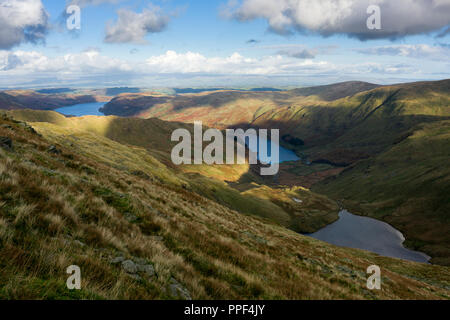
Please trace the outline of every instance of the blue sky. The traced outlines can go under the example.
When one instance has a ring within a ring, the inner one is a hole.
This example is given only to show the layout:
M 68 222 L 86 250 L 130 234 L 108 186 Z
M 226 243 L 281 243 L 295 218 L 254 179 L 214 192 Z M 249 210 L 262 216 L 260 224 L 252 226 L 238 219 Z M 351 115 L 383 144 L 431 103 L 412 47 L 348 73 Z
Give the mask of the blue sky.
M 303 86 L 349 80 L 361 80 L 382 83 L 389 83 L 450 78 L 450 36 L 448 30 L 450 19 L 450 0 L 424 0 L 422 7 L 408 7 L 408 0 L 397 0 L 408 8 L 383 5 L 383 0 L 374 1 L 362 0 L 349 7 L 341 0 L 324 0 L 320 6 L 311 5 L 309 0 L 253 0 L 233 1 L 221 0 L 203 1 L 171 0 L 153 1 L 131 0 L 79 0 L 65 1 L 43 0 L 0 0 L 0 25 L 15 31 L 23 31 L 24 37 L 11 39 L 0 32 L 0 87 L 74 86 L 87 87 L 120 86 L 124 85 L 145 87 L 254 86 Z M 63 13 L 69 4 L 77 4 L 81 9 L 81 30 L 74 32 L 67 30 Z M 362 2 L 381 4 L 381 30 L 367 30 L 366 21 L 370 16 L 365 10 Z M 19 18 L 15 20 L 9 19 L 11 10 L 16 10 Z

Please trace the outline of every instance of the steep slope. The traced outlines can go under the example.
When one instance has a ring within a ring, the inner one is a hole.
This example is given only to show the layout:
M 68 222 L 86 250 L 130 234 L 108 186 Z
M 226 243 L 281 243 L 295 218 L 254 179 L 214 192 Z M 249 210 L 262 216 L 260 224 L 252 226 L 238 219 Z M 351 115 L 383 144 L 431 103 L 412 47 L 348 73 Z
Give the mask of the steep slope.
M 269 222 L 240 214 L 181 187 L 175 172 L 170 179 L 158 181 L 157 176 L 171 171 L 143 149 L 123 145 L 96 134 L 85 131 L 69 137 L 55 125 L 42 123 L 45 139 L 25 124 L 3 117 L 0 121 L 0 135 L 12 140 L 12 148 L 2 144 L 0 155 L 0 297 L 12 299 L 61 299 L 165 299 L 169 298 L 220 299 L 430 299 L 449 298 L 450 272 L 448 268 L 384 258 L 363 251 L 339 248 L 300 235 Z M 366 289 L 366 268 L 373 263 L 382 267 L 383 290 L 375 292 Z M 81 291 L 66 290 L 66 268 L 70 265 L 79 265 L 82 271 L 83 286 Z M 69 139 L 67 146 L 51 141 L 57 137 Z M 134 164 L 142 168 L 140 173 L 134 172 Z
M 210 127 L 223 128 L 233 126 L 249 124 L 256 118 L 267 111 L 294 105 L 302 105 L 316 101 L 323 101 L 334 100 L 378 87 L 377 85 L 360 82 L 347 82 L 332 85 L 299 89 L 281 92 L 221 91 L 169 96 L 146 94 L 130 94 L 116 97 L 101 110 L 107 115 L 136 116 L 144 118 L 157 117 L 164 120 L 185 122 L 202 121 Z
M 70 106 L 78 104 L 88 103 L 100 101 L 105 101 L 104 97 L 91 95 L 67 93 L 66 94 L 54 93 L 45 94 L 30 90 L 10 90 L 6 91 L 0 92 L 0 109 L 12 110 L 21 109 L 51 110 L 66 106 Z
M 296 96 L 317 96 L 326 101 L 330 101 L 340 99 L 348 96 L 352 96 L 358 93 L 371 90 L 381 86 L 379 85 L 357 81 L 348 81 L 350 82 L 345 82 L 334 84 L 329 85 L 312 87 L 295 89 L 290 91 L 290 94 Z
M 70 148 L 73 143 L 83 143 L 83 150 L 92 150 L 90 157 L 98 158 L 102 153 L 96 155 L 95 148 L 98 144 L 105 145 L 104 141 L 96 141 L 94 137 L 108 138 L 116 142 L 134 147 L 141 147 L 146 149 L 152 157 L 179 174 L 185 187 L 195 192 L 241 213 L 262 217 L 278 223 L 299 232 L 312 232 L 316 231 L 337 219 L 339 208 L 335 202 L 307 190 L 296 192 L 289 189 L 277 187 L 277 191 L 267 188 L 273 196 L 269 199 L 261 192 L 245 192 L 251 189 L 258 189 L 265 181 L 247 165 L 188 165 L 174 166 L 171 160 L 171 151 L 176 143 L 170 141 L 171 135 L 175 129 L 184 128 L 192 132 L 194 126 L 187 124 L 167 122 L 156 119 L 143 119 L 108 117 L 94 117 L 68 118 L 55 112 L 50 112 L 27 110 L 15 110 L 7 113 L 17 119 L 30 122 L 33 126 L 47 137 Z M 301 193 L 301 198 L 305 203 L 301 206 L 295 206 L 294 196 L 300 197 L 297 193 Z M 133 171 L 139 171 L 139 165 L 146 166 L 133 157 Z M 120 167 L 124 163 L 112 162 L 111 165 Z M 309 214 L 303 216 L 304 210 L 310 210 Z M 159 180 L 167 180 L 168 173 Z M 86 137 L 79 142 L 79 136 Z
M 447 182 L 449 178 L 448 160 L 449 144 L 442 132 L 437 140 L 435 130 L 448 130 L 446 119 L 450 119 L 450 80 L 423 82 L 383 87 L 328 103 L 274 110 L 263 115 L 254 122 L 255 126 L 275 128 L 279 126 L 286 135 L 302 140 L 304 145 L 291 147 L 302 153 L 304 158 L 309 159 L 311 165 L 299 164 L 282 167 L 282 176 L 301 185 L 309 185 L 312 180 L 313 190 L 339 200 L 346 199 L 345 205 L 358 213 L 382 219 L 392 224 L 406 234 L 408 246 L 431 254 L 434 263 L 449 264 L 450 253 L 448 209 Z M 323 183 L 319 181 L 332 176 Z
M 358 160 L 377 154 L 408 136 L 418 124 L 442 120 L 450 117 L 450 80 L 405 84 L 378 88 L 352 96 L 330 102 L 318 102 L 301 106 L 294 106 L 268 111 L 253 121 L 252 126 L 267 128 L 279 128 L 284 136 L 290 136 L 301 140 L 305 143 L 299 146 L 291 145 L 294 149 L 307 153 L 314 160 L 325 160 L 338 164 L 350 164 Z
M 13 109 L 18 109 L 22 108 L 22 106 L 14 97 L 7 94 L 3 92 L 0 92 L 0 109 L 4 109 L 8 110 Z
M 336 177 L 330 178 L 314 186 L 314 190 L 342 200 L 347 207 L 360 214 L 372 216 L 386 221 L 405 233 L 407 240 L 406 244 L 415 249 L 426 252 L 433 257 L 432 262 L 441 264 L 450 265 L 450 167 L 448 163 L 450 156 L 450 121 L 441 121 L 423 125 L 410 136 L 386 151 L 375 157 L 360 162 L 348 168 Z

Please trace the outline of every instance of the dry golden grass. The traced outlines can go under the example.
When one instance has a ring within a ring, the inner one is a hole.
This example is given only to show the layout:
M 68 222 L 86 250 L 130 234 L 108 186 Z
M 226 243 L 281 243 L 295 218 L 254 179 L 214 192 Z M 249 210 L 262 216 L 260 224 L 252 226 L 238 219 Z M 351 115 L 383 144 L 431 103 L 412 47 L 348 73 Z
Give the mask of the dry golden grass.
M 0 150 L 0 297 L 4 299 L 162 299 L 181 298 L 172 296 L 169 288 L 174 279 L 187 289 L 194 299 L 430 299 L 449 298 L 450 272 L 448 268 L 414 263 L 382 257 L 363 251 L 339 248 L 305 237 L 269 221 L 241 214 L 182 187 L 182 182 L 175 172 L 171 179 L 163 180 L 164 174 L 172 172 L 142 149 L 131 149 L 110 140 L 92 135 L 68 136 L 50 126 L 42 126 L 42 137 L 9 120 L 0 120 L 0 124 L 12 125 L 13 129 L 0 128 L 0 136 L 9 136 L 14 142 L 14 151 Z M 110 260 L 119 255 L 134 259 L 143 258 L 154 266 L 158 276 L 136 280 L 128 276 L 119 266 L 111 264 Z M 373 264 L 381 266 L 383 274 L 383 290 L 374 293 L 365 289 L 367 267 Z M 82 271 L 82 291 L 68 291 L 65 286 L 67 276 L 64 269 L 73 264 L 80 266 Z M 145 166 L 146 176 L 132 174 L 135 159 Z M 54 143 L 62 154 L 48 153 L 48 147 Z M 113 160 L 101 155 L 103 151 L 107 156 L 111 150 L 116 150 L 116 156 Z M 105 144 L 92 144 L 99 139 Z

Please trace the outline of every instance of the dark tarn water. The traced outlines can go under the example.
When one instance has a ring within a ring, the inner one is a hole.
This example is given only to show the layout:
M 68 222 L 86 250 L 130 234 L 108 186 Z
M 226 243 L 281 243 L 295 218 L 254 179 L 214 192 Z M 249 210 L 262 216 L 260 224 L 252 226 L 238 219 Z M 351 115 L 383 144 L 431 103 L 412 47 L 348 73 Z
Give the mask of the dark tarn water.
M 308 236 L 339 246 L 367 250 L 378 254 L 384 256 L 424 263 L 428 263 L 430 257 L 423 253 L 404 248 L 403 243 L 405 239 L 401 233 L 387 223 L 370 218 L 358 216 L 352 214 L 345 210 L 340 212 L 338 221 Z
M 301 159 L 291 150 L 290 150 L 278 145 L 279 151 L 279 163 L 294 161 L 298 161 Z M 273 142 L 269 140 L 266 140 L 268 153 L 268 157 L 262 156 L 259 152 L 259 137 L 258 139 L 258 146 L 256 147 L 249 144 L 248 139 L 246 142 L 247 146 L 249 147 L 250 151 L 255 152 L 258 154 L 258 160 L 264 163 L 270 163 L 271 147 L 271 146 Z
M 55 111 L 67 116 L 74 116 L 78 117 L 91 115 L 96 116 L 103 116 L 105 115 L 98 110 L 103 107 L 105 104 L 104 102 L 96 102 L 94 103 L 79 104 L 71 106 L 55 109 Z

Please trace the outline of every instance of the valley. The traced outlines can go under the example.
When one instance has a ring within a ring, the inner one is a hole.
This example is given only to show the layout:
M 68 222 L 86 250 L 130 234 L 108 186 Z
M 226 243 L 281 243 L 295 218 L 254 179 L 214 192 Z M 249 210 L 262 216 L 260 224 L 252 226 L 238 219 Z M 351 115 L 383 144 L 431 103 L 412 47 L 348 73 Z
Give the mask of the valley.
M 115 141 L 108 128 L 118 126 L 114 121 L 128 123 L 134 119 L 97 117 L 67 118 L 54 112 L 28 110 L 12 112 L 0 119 L 0 135 L 11 138 L 11 148 L 0 147 L 0 213 L 1 297 L 11 299 L 225 299 L 448 299 L 450 276 L 448 268 L 383 257 L 366 251 L 337 247 L 296 233 L 275 222 L 275 217 L 242 213 L 231 208 L 232 204 L 239 206 L 239 195 L 218 182 L 165 165 L 162 161 L 164 152 Z M 68 264 L 78 264 L 84 271 L 84 285 L 81 291 L 65 291 L 65 269 Z M 268 189 L 267 197 L 293 197 L 312 201 L 305 206 L 326 205 L 326 198 L 312 194 L 309 190 L 293 189 L 288 195 L 278 188 L 279 196 Z M 375 293 L 366 289 L 366 268 L 374 264 L 383 266 L 383 290 Z M 116 263 L 127 259 L 152 266 L 152 274 L 136 273 Z M 276 207 L 271 208 L 268 200 L 244 198 L 242 204 L 253 206 L 252 212 L 263 203 L 269 215 L 278 211 Z M 149 121 L 158 132 L 172 124 L 154 120 L 139 120 L 141 128 Z M 334 204 L 330 200 L 326 212 L 332 211 Z M 233 197 L 233 203 L 225 202 L 227 194 Z M 25 123 L 11 118 L 28 118 Z
M 425 310 L 420 301 L 450 300 L 450 0 L 359 1 L 355 0 L 215 0 L 211 1 L 49 0 L 0 0 L 0 300 L 15 314 L 32 309 L 18 308 L 17 301 L 33 301 L 33 311 L 47 315 L 51 301 L 79 301 L 80 307 L 70 309 L 84 316 L 112 310 L 115 316 L 126 317 L 141 310 L 146 317 L 182 319 L 192 317 L 282 319 L 330 310 L 335 314 L 361 316 L 355 300 L 370 300 L 364 309 L 386 318 L 397 303 L 403 317 L 406 311 Z M 82 309 L 97 300 L 106 302 L 91 311 Z
M 282 146 L 295 151 L 302 161 L 281 164 L 280 172 L 275 181 L 264 181 L 267 185 L 275 187 L 279 185 L 308 187 L 348 206 L 352 205 L 353 213 L 370 216 L 388 222 L 405 234 L 409 248 L 425 252 L 433 257 L 432 262 L 448 265 L 450 242 L 448 224 L 449 203 L 447 194 L 449 174 L 447 166 L 449 145 L 447 121 L 450 117 L 450 80 L 422 82 L 383 86 L 359 82 L 350 82 L 331 85 L 278 92 L 219 92 L 159 97 L 131 94 L 126 94 L 112 100 L 103 109 L 107 114 L 132 115 L 142 118 L 155 117 L 165 120 L 189 123 L 200 119 L 212 127 L 227 128 L 279 128 Z
M 213 91 L 166 96 L 159 93 L 122 93 L 108 103 L 78 104 L 58 111 L 34 110 L 10 101 L 1 121 L 0 135 L 12 140 L 13 148 L 0 147 L 2 191 L 0 195 L 0 252 L 11 260 L 2 264 L 10 277 L 0 296 L 30 298 L 46 295 L 58 296 L 65 276 L 57 273 L 58 265 L 73 260 L 100 275 L 88 279 L 88 289 L 80 293 L 83 298 L 136 298 L 217 299 L 233 297 L 237 299 L 320 299 L 449 298 L 450 233 L 448 192 L 449 188 L 450 80 L 436 82 L 381 86 L 357 82 L 283 91 Z M 194 134 L 193 120 L 202 120 L 209 127 L 224 130 L 230 128 L 280 129 L 281 145 L 280 172 L 276 176 L 264 177 L 259 174 L 262 164 L 220 165 L 173 165 L 170 153 L 176 144 L 170 138 L 173 131 L 182 128 Z M 398 257 L 424 262 L 402 246 L 402 232 L 407 248 L 429 254 L 431 264 L 417 263 L 383 256 L 383 250 L 357 246 L 318 237 L 340 247 L 305 236 L 319 234 L 342 224 L 342 208 L 354 214 L 388 222 L 391 226 L 381 228 L 396 242 Z M 150 263 L 158 277 L 147 278 L 140 274 L 130 274 L 111 263 L 117 257 Z M 387 272 L 382 294 L 365 290 L 365 267 L 379 264 Z M 39 283 L 50 276 L 54 279 L 43 292 L 29 283 Z M 12 288 L 20 276 L 27 279 L 18 291 Z M 58 261 L 49 263 L 42 254 L 59 256 Z M 34 273 L 28 275 L 22 270 L 32 268 Z M 38 251 L 38 246 L 47 248 L 45 254 Z M 28 251 L 18 243 L 32 245 Z M 35 269 L 29 261 L 39 261 Z M 34 109 L 48 109 L 44 104 Z M 176 282 L 179 290 L 171 290 Z

